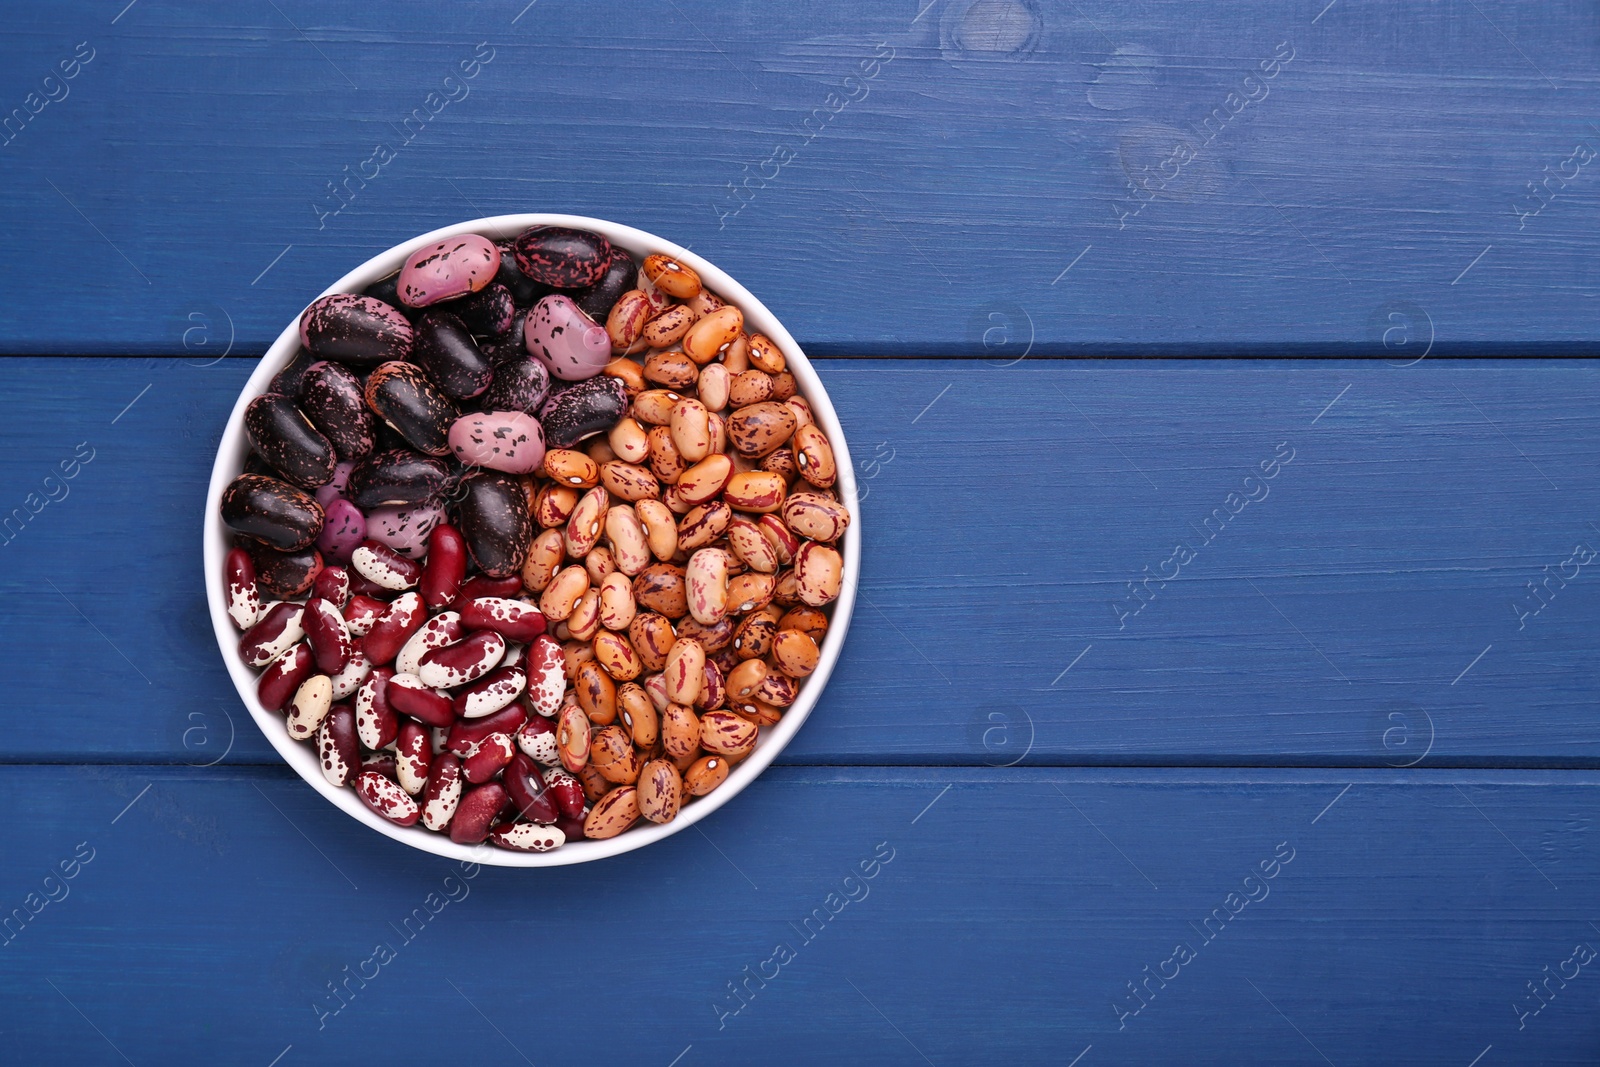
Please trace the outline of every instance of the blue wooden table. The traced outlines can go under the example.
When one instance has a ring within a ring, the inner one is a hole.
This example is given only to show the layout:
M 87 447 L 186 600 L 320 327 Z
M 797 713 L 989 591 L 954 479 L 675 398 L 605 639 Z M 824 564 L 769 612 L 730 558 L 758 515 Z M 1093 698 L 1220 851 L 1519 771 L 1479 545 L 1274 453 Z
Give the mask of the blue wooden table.
M 1590 360 L 1600 336 L 1600 49 L 1592 3 L 1552 2 L 917 0 L 875 5 L 511 0 L 477 5 L 69 0 L 9 9 L 0 50 L 0 353 L 0 635 L 7 696 L 0 766 L 0 1046 L 6 1063 L 628 1062 L 633 1064 L 868 1063 L 1591 1065 L 1600 1061 L 1600 660 L 1600 367 Z M 866 549 L 856 622 L 822 703 L 776 767 L 697 830 L 607 862 L 539 872 L 465 868 L 390 843 L 334 811 L 283 766 L 240 706 L 222 667 L 203 604 L 198 538 L 206 476 L 226 415 L 260 352 L 316 291 L 377 250 L 454 220 L 525 210 L 571 211 L 629 222 L 692 246 L 746 282 L 814 354 L 857 455 Z

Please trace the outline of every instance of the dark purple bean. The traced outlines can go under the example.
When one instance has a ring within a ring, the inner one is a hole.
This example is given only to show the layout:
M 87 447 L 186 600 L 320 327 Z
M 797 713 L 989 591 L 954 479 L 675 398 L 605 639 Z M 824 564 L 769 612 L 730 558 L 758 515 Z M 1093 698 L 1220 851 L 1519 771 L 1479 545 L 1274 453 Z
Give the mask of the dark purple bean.
M 610 429 L 628 410 L 629 400 L 622 380 L 607 374 L 600 374 L 550 394 L 536 414 L 545 429 L 547 448 L 570 448 L 584 438 Z
M 398 295 L 398 285 L 399 273 L 397 272 L 365 288 L 361 294 L 381 301 L 396 309 L 409 320 L 414 320 L 415 311 L 402 304 Z
M 480 406 L 486 411 L 518 411 L 534 413 L 548 394 L 551 380 L 549 372 L 544 365 L 532 359 L 522 345 L 518 344 L 519 358 L 509 359 L 495 366 L 495 375 L 490 387 L 479 399 Z
M 221 513 L 224 523 L 234 530 L 261 540 L 279 550 L 296 551 L 312 544 L 320 532 L 324 521 L 324 510 L 312 496 L 280 479 L 255 474 L 240 474 L 222 495 Z
M 600 281 L 607 269 L 611 254 L 611 245 L 605 237 L 592 232 L 560 226 L 536 226 L 522 233 L 514 241 L 514 252 L 518 267 L 527 277 L 554 287 L 568 289 L 588 287 Z
M 524 491 L 518 480 L 510 475 L 489 471 L 477 471 L 462 479 L 458 526 L 473 560 L 484 574 L 492 578 L 504 578 L 520 572 L 532 537 L 532 521 Z
M 508 287 L 518 308 L 530 306 L 546 295 L 553 291 L 553 287 L 533 280 L 524 274 L 517 264 L 512 240 L 498 243 L 502 253 L 501 263 L 495 281 Z
M 371 372 L 365 383 L 365 399 L 368 406 L 386 423 L 397 431 L 413 448 L 430 455 L 443 455 L 449 451 L 447 436 L 449 428 L 459 416 L 456 406 L 429 378 L 422 368 L 412 363 L 395 361 L 382 364 Z
M 280 551 L 251 538 L 240 538 L 240 544 L 249 554 L 256 571 L 257 581 L 269 593 L 278 598 L 305 597 L 323 567 L 323 559 L 315 549 L 309 547 L 294 551 Z
M 289 364 L 277 373 L 270 382 L 267 392 L 293 397 L 298 396 L 306 372 L 322 358 L 301 346 Z
M 463 323 L 474 336 L 482 338 L 492 338 L 504 335 L 512 326 L 517 313 L 511 292 L 505 285 L 496 282 L 483 289 L 453 303 L 450 309 Z
M 289 397 L 268 393 L 254 398 L 247 407 L 244 418 L 245 433 L 253 449 L 288 481 L 308 490 L 332 480 L 337 459 L 332 444 L 307 418 Z
M 350 501 L 360 508 L 418 504 L 442 494 L 450 482 L 450 469 L 443 461 L 404 449 L 376 453 L 357 463 L 350 474 L 345 493 Z
M 428 311 L 416 323 L 412 360 L 424 369 L 445 395 L 455 400 L 466 400 L 481 394 L 489 385 L 493 375 L 493 366 L 479 349 L 466 325 L 453 311 Z
M 324 361 L 314 365 L 303 378 L 299 406 L 309 420 L 331 443 L 340 459 L 358 460 L 372 452 L 375 444 L 374 418 L 365 401 L 363 384 L 360 378 L 342 364 Z
M 305 346 L 320 356 L 360 365 L 370 365 L 392 360 L 403 360 L 409 356 L 413 340 L 411 324 L 399 310 L 389 304 L 371 297 L 352 294 L 330 294 L 312 303 L 301 316 L 300 335 Z

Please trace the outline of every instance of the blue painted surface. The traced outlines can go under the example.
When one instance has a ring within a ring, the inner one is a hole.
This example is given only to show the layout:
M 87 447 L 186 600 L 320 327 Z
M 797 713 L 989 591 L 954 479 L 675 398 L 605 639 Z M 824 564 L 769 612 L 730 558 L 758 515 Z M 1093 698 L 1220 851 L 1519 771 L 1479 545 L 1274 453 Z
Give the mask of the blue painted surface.
M 1593 1064 L 1600 1056 L 1600 856 L 1593 839 L 1600 764 L 1594 649 L 1600 590 L 1574 549 L 1600 545 L 1600 368 L 1582 360 L 1441 359 L 1593 353 L 1597 41 L 1588 4 L 1453 0 L 1401 9 L 1360 0 L 1219 4 L 921 0 L 892 5 L 351 3 L 280 0 L 261 7 L 76 1 L 10 11 L 0 49 L 0 123 L 34 91 L 59 97 L 0 137 L 0 199 L 13 252 L 1 265 L 0 406 L 0 518 L 28 509 L 0 541 L 0 635 L 8 699 L 0 761 L 0 1039 L 17 1063 L 276 1063 L 479 1058 L 540 1063 L 1232 1063 Z M 819 365 L 859 460 L 866 556 L 857 622 L 824 699 L 781 763 L 698 831 L 609 862 L 545 872 L 461 871 L 370 834 L 304 789 L 257 734 L 222 674 L 201 597 L 198 532 L 206 471 L 227 412 L 258 353 L 314 292 L 374 251 L 456 218 L 542 208 L 614 217 L 692 245 L 748 284 L 816 355 Z M 1058 355 L 1382 355 L 1384 360 L 1052 360 Z M 341 201 L 328 193 L 382 141 L 397 151 Z
M 7 351 L 177 353 L 209 331 L 258 353 L 321 286 L 359 261 L 415 233 L 476 216 L 545 208 L 618 219 L 691 245 L 749 285 L 811 350 L 833 354 L 981 353 L 1003 342 L 1044 352 L 1418 352 L 1591 351 L 1600 281 L 1594 265 L 1597 42 L 1588 3 L 1457 0 L 1401 8 L 1365 0 L 1245 0 L 1224 4 L 927 0 L 875 5 L 831 2 L 778 11 L 760 3 L 487 3 L 466 10 L 411 0 L 377 9 L 343 0 L 226 8 L 141 1 L 112 21 L 120 5 L 78 0 L 13 12 L 0 52 L 0 115 L 11 111 L 85 41 L 95 57 L 0 150 L 0 201 L 17 254 L 0 266 Z

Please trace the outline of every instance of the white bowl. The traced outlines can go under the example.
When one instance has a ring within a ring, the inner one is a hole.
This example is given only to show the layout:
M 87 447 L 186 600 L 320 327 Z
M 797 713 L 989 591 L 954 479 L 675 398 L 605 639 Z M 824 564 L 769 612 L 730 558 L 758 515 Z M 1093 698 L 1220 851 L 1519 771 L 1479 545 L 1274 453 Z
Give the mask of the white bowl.
M 762 729 L 757 747 L 714 792 L 684 805 L 676 819 L 663 825 L 645 822 L 611 839 L 574 841 L 547 853 L 517 853 L 489 845 L 463 845 L 419 826 L 401 827 L 374 813 L 350 787 L 335 787 L 325 780 L 313 745 L 289 738 L 282 713 L 267 711 L 256 697 L 257 674 L 237 655 L 238 633 L 225 610 L 223 566 L 231 535 L 220 519 L 220 496 L 242 468 L 249 449 L 242 425 L 247 403 L 267 390 L 270 379 L 293 358 L 299 346 L 298 318 L 287 325 L 246 383 L 224 430 L 211 477 L 204 521 L 204 568 L 209 607 L 219 646 L 239 695 L 270 742 L 303 779 L 347 815 L 398 842 L 444 857 L 510 867 L 558 866 L 595 860 L 639 849 L 694 825 L 742 792 L 779 754 L 802 725 L 819 698 L 844 645 L 859 575 L 860 521 L 852 463 L 838 417 L 815 371 L 793 338 L 766 307 L 736 281 L 698 255 L 644 231 L 589 217 L 548 214 L 515 214 L 467 221 L 423 234 L 376 256 L 334 283 L 323 294 L 359 291 L 398 270 L 413 251 L 455 234 L 473 232 L 495 239 L 510 238 L 535 225 L 562 225 L 598 232 L 639 259 L 651 253 L 666 253 L 693 267 L 708 287 L 742 310 L 749 330 L 764 334 L 780 346 L 817 423 L 825 430 L 835 453 L 839 475 L 836 490 L 853 517 L 843 544 L 844 576 L 816 671 L 801 684 L 799 696 L 777 725 Z

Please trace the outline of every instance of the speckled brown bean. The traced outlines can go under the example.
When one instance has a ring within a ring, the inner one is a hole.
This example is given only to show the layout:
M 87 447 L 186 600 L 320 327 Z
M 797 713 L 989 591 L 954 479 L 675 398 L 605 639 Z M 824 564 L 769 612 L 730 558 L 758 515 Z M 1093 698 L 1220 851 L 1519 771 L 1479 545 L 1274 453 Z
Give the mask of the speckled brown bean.
M 752 699 L 731 704 L 729 710 L 741 718 L 757 727 L 774 725 L 781 720 L 781 710 L 762 701 Z
M 583 559 L 583 564 L 590 577 L 592 587 L 599 587 L 606 578 L 617 571 L 612 551 L 606 545 L 599 545 L 588 552 Z
M 797 594 L 800 600 L 813 607 L 819 607 L 836 599 L 840 592 L 842 581 L 842 558 L 836 550 L 816 542 L 807 542 L 796 555 L 794 567 Z
M 576 773 L 586 766 L 590 750 L 590 721 L 581 708 L 575 705 L 563 706 L 558 716 L 557 731 L 557 743 L 561 763 L 568 770 Z
M 704 683 L 705 652 L 698 642 L 688 639 L 678 639 L 668 654 L 663 673 L 667 699 L 673 703 L 692 704 L 698 696 Z
M 697 388 L 700 401 L 710 412 L 719 412 L 726 408 L 731 377 L 726 367 L 719 363 L 712 363 L 700 369 Z
M 615 497 L 630 502 L 659 497 L 662 488 L 655 475 L 645 467 L 619 461 L 612 461 L 600 465 L 601 484 Z
M 729 440 L 737 452 L 747 457 L 762 457 L 787 443 L 799 423 L 795 415 L 786 405 L 773 403 L 757 403 L 736 410 L 728 420 Z
M 829 488 L 835 483 L 837 476 L 834 454 L 825 434 L 813 424 L 797 426 L 792 439 L 796 465 L 802 477 L 819 488 Z
M 612 679 L 597 661 L 592 659 L 579 665 L 574 683 L 574 688 L 579 706 L 596 726 L 610 725 L 615 719 L 617 712 L 616 687 Z
M 742 335 L 729 344 L 724 353 L 722 361 L 729 374 L 730 378 L 750 368 L 748 353 L 748 335 Z
M 658 500 L 642 500 L 635 503 L 635 511 L 646 537 L 649 550 L 656 559 L 666 561 L 674 557 L 678 549 L 678 536 L 677 521 L 670 510 Z
M 755 701 L 768 704 L 776 708 L 785 708 L 791 705 L 798 696 L 798 687 L 793 678 L 781 673 L 770 672 L 752 696 Z
M 795 397 L 798 389 L 798 382 L 792 373 L 786 371 L 773 375 L 772 400 L 783 402 Z
M 779 572 L 773 598 L 773 603 L 783 607 L 790 607 L 802 602 L 799 594 L 797 577 L 794 569 L 790 567 Z
M 599 482 L 599 466 L 582 452 L 570 449 L 553 449 L 546 452 L 542 467 L 544 475 L 560 485 L 581 489 L 593 488 Z
M 752 369 L 736 374 L 730 382 L 729 401 L 735 409 L 769 401 L 772 395 L 772 377 L 763 371 Z
M 542 528 L 564 527 L 581 496 L 579 489 L 544 481 L 536 491 L 530 510 L 535 523 Z
M 816 541 L 833 542 L 843 535 L 850 524 L 850 514 L 843 504 L 829 496 L 807 490 L 801 490 L 789 495 L 782 506 L 781 515 L 785 525 L 797 535 Z
M 765 679 L 768 673 L 767 665 L 761 658 L 752 658 L 744 660 L 726 676 L 725 683 L 729 697 L 734 700 L 746 700 L 753 696 L 757 688 Z
M 572 613 L 564 623 L 571 639 L 577 641 L 590 641 L 600 629 L 599 616 L 599 591 L 591 587 L 577 600 Z
M 570 516 L 565 528 L 564 543 L 567 554 L 574 558 L 582 558 L 598 543 L 604 526 L 604 519 L 610 505 L 610 496 L 606 489 L 597 486 L 584 494 Z
M 669 428 L 665 425 L 652 427 L 648 434 L 650 446 L 650 468 L 661 482 L 670 485 L 677 481 L 687 466 L 677 449 L 672 439 Z
M 669 425 L 673 406 L 682 398 L 680 394 L 668 389 L 655 389 L 642 392 L 635 397 L 631 409 L 634 418 L 643 425 L 654 426 L 664 426 Z
M 750 569 L 768 574 L 775 573 L 778 567 L 778 559 L 773 546 L 763 534 L 759 525 L 746 519 L 733 518 L 728 526 L 727 535 L 730 549 L 736 558 Z
M 596 803 L 584 823 L 584 836 L 590 839 L 607 839 L 618 835 L 628 829 L 638 820 L 639 814 L 635 788 L 624 784 L 609 792 Z
M 785 447 L 776 450 L 762 459 L 759 464 L 759 469 L 779 474 L 784 477 L 786 481 L 792 483 L 799 475 L 795 462 L 793 449 Z
M 636 603 L 649 610 L 660 613 L 670 619 L 680 618 L 688 613 L 687 594 L 683 568 L 669 563 L 655 563 L 644 569 L 634 580 L 633 590 Z
M 631 578 L 635 576 L 649 564 L 651 557 L 643 527 L 634 508 L 622 504 L 609 509 L 606 518 L 606 535 L 617 570 Z
M 749 340 L 749 361 L 752 367 L 773 375 L 786 371 L 786 359 L 777 344 L 762 334 L 751 334 Z
M 620 571 L 613 571 L 605 576 L 599 584 L 599 617 L 601 625 L 611 631 L 624 631 L 628 629 L 637 614 L 637 606 L 633 598 L 630 576 Z
M 586 455 L 598 465 L 603 468 L 605 464 L 617 460 L 616 455 L 606 438 L 594 437 L 582 448 Z
M 645 690 L 637 684 L 627 683 L 618 688 L 618 710 L 619 720 L 630 732 L 634 745 L 641 749 L 651 749 L 659 739 L 659 715 Z
M 708 415 L 708 436 L 710 440 L 710 453 L 724 453 L 728 451 L 726 421 L 721 414 L 714 412 Z
M 676 639 L 672 625 L 664 616 L 651 612 L 640 612 L 634 619 L 628 630 L 629 640 L 645 669 L 654 672 L 663 670 L 669 652 Z
M 644 327 L 641 333 L 641 339 L 649 346 L 655 348 L 665 348 L 678 342 L 692 325 L 696 317 L 693 311 L 684 305 L 677 305 L 651 319 Z
M 731 643 L 735 627 L 733 619 L 725 618 L 707 626 L 691 618 L 685 618 L 677 624 L 678 637 L 697 640 L 708 654 L 727 648 Z
M 691 267 L 672 257 L 658 253 L 646 257 L 641 266 L 642 273 L 663 292 L 672 297 L 687 300 L 697 297 L 702 291 L 702 280 Z
M 610 630 L 602 630 L 593 637 L 595 661 L 610 677 L 618 681 L 630 681 L 639 676 L 643 668 L 637 655 L 625 636 Z
M 692 506 L 698 506 L 711 500 L 725 489 L 735 476 L 733 460 L 725 454 L 706 455 L 702 460 L 682 472 L 677 478 L 674 487 L 680 500 Z
M 801 543 L 801 539 L 788 527 L 778 515 L 768 514 L 761 517 L 756 521 L 763 535 L 772 547 L 780 565 L 786 565 L 791 562 Z
M 521 578 L 525 589 L 535 594 L 545 590 L 559 568 L 564 556 L 564 538 L 560 528 L 551 528 L 543 531 L 532 542 L 521 572 Z
M 540 610 L 548 621 L 556 622 L 563 621 L 570 617 L 578 601 L 589 588 L 589 577 L 585 568 L 578 565 L 569 565 L 558 572 L 542 593 L 539 602 Z
M 700 719 L 689 705 L 670 703 L 661 717 L 661 739 L 666 753 L 674 759 L 689 757 L 699 751 L 702 726 Z
M 727 553 L 719 548 L 708 547 L 695 551 L 685 566 L 685 579 L 689 614 L 695 621 L 708 625 L 721 621 L 728 613 L 729 558 Z
M 642 369 L 636 361 L 624 357 L 613 360 L 604 367 L 602 373 L 607 376 L 618 378 L 624 384 L 627 394 L 630 399 L 647 387 L 642 375 Z
M 591 742 L 589 764 L 612 784 L 633 784 L 639 777 L 641 764 L 634 750 L 630 734 L 623 727 L 616 725 L 607 725 L 594 733 Z
M 686 397 L 674 405 L 669 423 L 669 429 L 680 456 L 687 462 L 696 464 L 705 459 L 711 451 L 711 439 L 708 408 L 701 401 Z
M 714 542 L 728 530 L 733 519 L 732 508 L 718 499 L 690 510 L 678 524 L 677 545 L 680 551 L 691 553 Z
M 698 377 L 698 366 L 681 351 L 667 350 L 654 352 L 645 360 L 642 373 L 647 382 L 673 390 L 682 390 L 696 384 Z
M 724 490 L 724 499 L 735 509 L 758 513 L 774 512 L 781 508 L 786 495 L 787 487 L 782 477 L 773 473 L 761 471 L 735 473 L 728 481 Z
M 782 403 L 795 417 L 798 425 L 805 425 L 814 424 L 814 418 L 809 404 L 803 397 L 793 396 Z
M 713 360 L 741 335 L 743 324 L 743 314 L 736 308 L 730 306 L 716 310 L 699 318 L 682 337 L 682 345 L 685 356 L 694 363 L 704 365 Z
M 791 608 L 780 617 L 778 624 L 780 630 L 796 630 L 809 637 L 816 643 L 820 644 L 828 631 L 829 623 L 826 614 L 819 609 L 804 605 Z
M 625 416 L 616 423 L 608 434 L 608 441 L 619 460 L 632 464 L 643 463 L 648 457 L 648 439 L 645 429 L 633 417 Z
M 765 607 L 771 602 L 776 586 L 774 575 L 757 572 L 750 572 L 734 576 L 728 583 L 726 604 L 730 615 L 744 614 Z
M 642 291 L 635 289 L 624 293 L 611 308 L 605 326 L 614 353 L 621 354 L 640 350 L 645 343 L 640 340 L 645 324 L 655 315 L 650 298 Z
M 735 631 L 732 647 L 739 657 L 744 659 L 765 657 L 770 651 L 778 628 L 776 622 L 766 614 L 754 614 L 744 620 Z
M 730 765 L 727 759 L 720 756 L 704 756 L 696 760 L 684 774 L 684 789 L 693 796 L 705 796 L 722 784 L 728 776 Z
M 755 746 L 758 736 L 758 729 L 754 724 L 728 711 L 711 711 L 702 716 L 700 744 L 708 753 L 738 759 L 748 754 Z
M 682 797 L 682 781 L 677 769 L 670 761 L 663 759 L 654 759 L 645 764 L 638 775 L 637 791 L 639 811 L 649 821 L 661 824 L 671 822 L 676 816 L 680 808 Z

